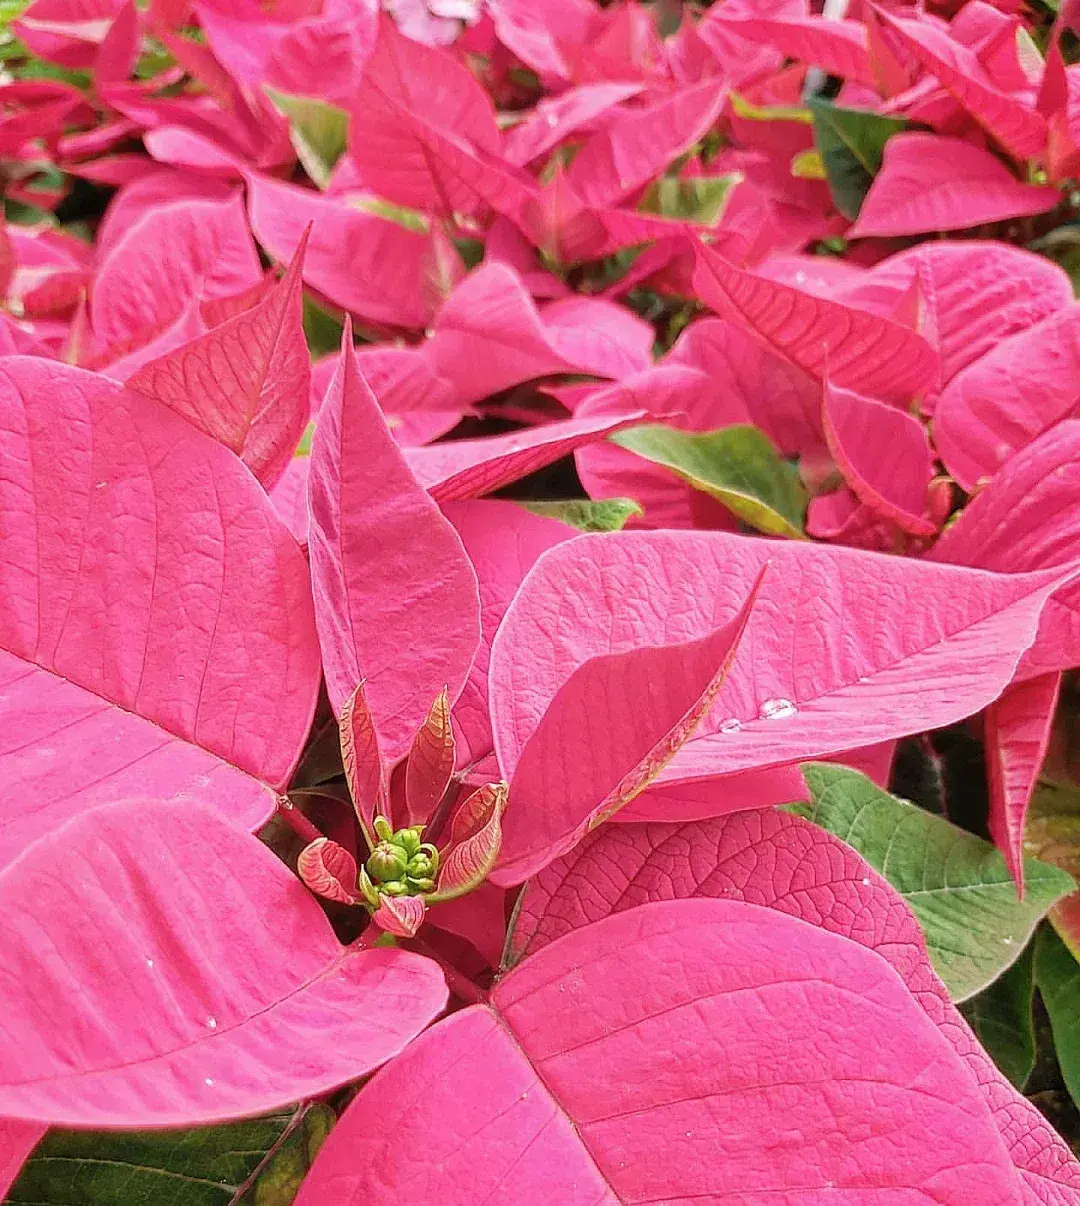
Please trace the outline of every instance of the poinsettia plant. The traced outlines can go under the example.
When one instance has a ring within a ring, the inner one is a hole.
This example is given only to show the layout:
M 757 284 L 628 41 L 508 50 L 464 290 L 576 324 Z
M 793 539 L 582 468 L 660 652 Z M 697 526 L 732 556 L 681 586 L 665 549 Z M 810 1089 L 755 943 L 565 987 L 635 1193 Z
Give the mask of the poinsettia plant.
M 0 184 L 0 904 L 0 1188 L 10 1203 L 280 1206 L 436 1200 L 454 1205 L 884 1201 L 955 1206 L 1080 1204 L 1080 1014 L 1080 765 L 1072 739 L 1080 648 L 1080 307 L 1074 301 L 1080 132 L 1076 12 L 982 0 L 919 6 L 727 0 L 717 4 L 494 0 L 22 0 L 0 5 Z

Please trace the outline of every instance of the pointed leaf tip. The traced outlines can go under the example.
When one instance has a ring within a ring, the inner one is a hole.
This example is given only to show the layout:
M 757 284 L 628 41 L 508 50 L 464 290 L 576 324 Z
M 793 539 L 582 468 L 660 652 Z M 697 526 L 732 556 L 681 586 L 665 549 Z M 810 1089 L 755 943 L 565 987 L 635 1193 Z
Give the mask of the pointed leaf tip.
M 374 825 L 375 817 L 387 813 L 385 774 L 377 736 L 365 694 L 365 682 L 361 681 L 342 708 L 339 720 L 339 729 L 342 760 L 348 786 L 359 822 L 370 847 L 375 846 Z
M 410 825 L 427 823 L 446 791 L 455 765 L 455 741 L 451 717 L 451 706 L 448 692 L 445 686 L 433 703 L 426 719 L 416 734 L 406 765 L 406 805 L 407 815 L 404 823 Z
M 337 843 L 324 837 L 311 842 L 299 855 L 297 866 L 300 879 L 310 890 L 327 899 L 340 903 L 351 904 L 356 902 L 356 886 L 358 879 L 358 870 L 355 860 L 349 852 Z
M 432 903 L 463 895 L 479 886 L 494 867 L 501 845 L 501 819 L 507 803 L 508 788 L 504 782 L 485 785 L 469 796 L 457 809 L 451 825 L 449 848 L 442 865 Z

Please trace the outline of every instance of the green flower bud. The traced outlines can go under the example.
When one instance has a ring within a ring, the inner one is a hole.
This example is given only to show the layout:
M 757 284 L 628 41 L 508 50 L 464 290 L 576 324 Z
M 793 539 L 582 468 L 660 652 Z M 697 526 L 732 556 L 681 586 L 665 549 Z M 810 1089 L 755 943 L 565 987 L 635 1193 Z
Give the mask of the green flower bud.
M 435 869 L 432 860 L 427 854 L 421 852 L 416 854 L 408 861 L 406 871 L 409 878 L 429 878 L 434 875 Z
M 403 849 L 410 858 L 421 850 L 421 838 L 423 826 L 414 827 L 401 829 L 394 834 L 391 840 Z
M 435 885 L 434 879 L 428 878 L 414 878 L 410 876 L 406 881 L 411 893 L 429 892 L 433 890 Z
M 382 894 L 395 897 L 402 896 L 410 894 L 410 889 L 406 883 L 399 881 L 392 881 L 381 885 L 379 890 Z
M 400 847 L 383 840 L 376 847 L 366 862 L 366 867 L 373 880 L 381 884 L 399 880 L 404 875 L 408 861 L 408 856 Z

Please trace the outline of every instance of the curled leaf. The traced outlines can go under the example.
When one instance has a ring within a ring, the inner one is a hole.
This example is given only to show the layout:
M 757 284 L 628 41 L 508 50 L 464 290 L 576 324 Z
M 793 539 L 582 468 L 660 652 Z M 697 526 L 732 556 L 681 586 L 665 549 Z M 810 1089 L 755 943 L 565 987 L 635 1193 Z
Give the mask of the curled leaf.
M 374 846 L 374 818 L 386 812 L 384 770 L 377 736 L 365 694 L 365 682 L 361 681 L 343 706 L 339 721 L 342 760 L 348 785 L 356 814 L 370 846 Z
M 299 855 L 297 867 L 301 880 L 310 890 L 327 899 L 346 904 L 353 904 L 356 899 L 355 887 L 358 876 L 357 865 L 352 855 L 337 843 L 327 838 L 319 838 L 309 844 Z
M 501 844 L 501 818 L 507 802 L 507 784 L 500 782 L 485 785 L 469 796 L 457 810 L 451 823 L 450 848 L 443 861 L 432 902 L 457 897 L 474 889 L 485 879 L 497 860 Z
M 409 938 L 414 937 L 422 924 L 426 913 L 426 904 L 420 896 L 402 896 L 396 897 L 383 895 L 377 910 L 373 914 L 373 920 L 381 929 L 399 938 Z
M 451 718 L 451 708 L 448 694 L 445 687 L 434 702 L 424 723 L 417 732 L 408 759 L 406 769 L 406 824 L 424 824 L 445 793 L 453 771 L 455 759 L 455 742 Z

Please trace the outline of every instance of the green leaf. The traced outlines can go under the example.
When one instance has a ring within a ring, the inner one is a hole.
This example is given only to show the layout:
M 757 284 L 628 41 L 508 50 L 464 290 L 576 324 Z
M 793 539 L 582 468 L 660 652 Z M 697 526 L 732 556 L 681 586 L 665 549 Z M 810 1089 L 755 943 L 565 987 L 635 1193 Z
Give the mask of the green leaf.
M 719 221 L 732 191 L 744 178 L 739 172 L 716 177 L 696 177 L 662 176 L 649 188 L 640 208 L 644 211 L 675 219 L 685 220 L 712 227 Z
M 641 506 L 633 500 L 620 498 L 604 500 L 529 501 L 518 503 L 524 508 L 538 515 L 557 520 L 585 532 L 607 532 L 621 530 L 629 519 L 644 514 Z
M 264 89 L 274 105 L 290 121 L 290 137 L 300 162 L 314 183 L 321 189 L 325 189 L 328 185 L 333 168 L 346 149 L 349 119 L 347 111 L 318 98 L 287 94 L 266 85 Z
M 906 119 L 883 116 L 869 111 L 841 108 L 817 97 L 808 102 L 814 125 L 815 143 L 821 155 L 834 202 L 841 213 L 849 219 L 855 219 L 873 180 L 881 167 L 885 144 L 892 135 L 909 128 Z
M 983 990 L 1017 959 L 1047 908 L 1076 886 L 1072 878 L 1061 870 L 1031 858 L 1025 859 L 1025 898 L 1021 901 L 1002 856 L 991 844 L 880 789 L 861 773 L 834 764 L 812 763 L 802 767 L 813 803 L 792 808 L 854 847 L 904 897 L 921 924 L 932 961 L 954 1000 L 964 1000 Z
M 305 292 L 303 299 L 303 325 L 306 339 L 313 360 L 332 352 L 336 352 L 340 346 L 343 327 L 342 321 L 319 305 Z
M 795 467 L 783 460 L 766 435 L 753 426 L 737 425 L 706 433 L 688 433 L 660 424 L 631 428 L 610 437 L 616 444 L 674 472 L 693 487 L 711 495 L 749 525 L 766 534 L 802 538 L 807 497 Z
M 113 1132 L 50 1131 L 26 1164 L 4 1202 L 12 1206 L 226 1206 L 235 1202 L 250 1206 L 287 1206 L 334 1120 L 333 1112 L 321 1104 L 235 1124 L 180 1130 Z
M 1080 1103 L 1080 965 L 1052 927 L 1046 925 L 1039 932 L 1035 945 L 1035 978 L 1049 1018 L 1056 1052 L 1063 1079 L 1074 1102 Z
M 961 1011 L 984 1047 L 1007 1078 L 1022 1092 L 1034 1066 L 1036 1057 L 1036 1043 L 1033 1012 L 1034 986 L 1034 943 L 1029 943 L 1020 958 L 991 985 L 961 1005 Z
M 351 198 L 349 204 L 355 208 L 392 222 L 416 233 L 426 234 L 430 229 L 430 221 L 422 212 L 398 205 L 373 196 Z
M 1025 850 L 1080 880 L 1080 785 L 1066 781 L 1057 781 L 1044 778 L 1038 784 L 1031 801 L 1025 827 Z M 1049 918 L 1059 935 L 1076 957 L 1080 958 L 1080 892 L 1073 892 L 1050 909 Z
M 814 120 L 812 113 L 806 108 L 791 106 L 757 106 L 743 98 L 740 94 L 732 92 L 729 97 L 735 116 L 748 120 L 772 122 L 777 121 L 787 121 L 810 125 Z

